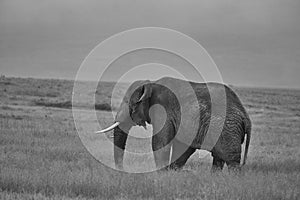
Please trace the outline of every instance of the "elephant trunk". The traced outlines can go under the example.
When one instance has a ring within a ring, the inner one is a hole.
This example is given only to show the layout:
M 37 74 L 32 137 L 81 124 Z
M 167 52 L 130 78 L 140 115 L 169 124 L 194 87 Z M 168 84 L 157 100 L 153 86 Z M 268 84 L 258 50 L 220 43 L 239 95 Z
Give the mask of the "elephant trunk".
M 120 170 L 123 170 L 123 160 L 125 147 L 128 134 L 123 131 L 118 127 L 117 126 L 114 130 L 114 159 L 116 168 Z
M 102 130 L 95 132 L 98 133 L 104 133 L 113 130 L 114 150 L 114 155 L 115 167 L 120 170 L 123 170 L 123 164 L 124 152 L 127 139 L 129 131 L 135 124 L 132 120 L 129 114 L 129 109 L 128 104 L 123 102 L 121 105 L 121 109 L 119 111 L 116 116 L 115 123 L 113 124 L 109 127 Z

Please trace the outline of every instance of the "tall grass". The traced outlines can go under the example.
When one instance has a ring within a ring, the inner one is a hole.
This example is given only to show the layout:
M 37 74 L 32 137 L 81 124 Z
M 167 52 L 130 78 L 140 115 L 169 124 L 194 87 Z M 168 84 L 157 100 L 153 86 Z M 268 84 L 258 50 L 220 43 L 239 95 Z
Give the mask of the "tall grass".
M 293 160 L 286 158 L 279 160 L 273 160 L 268 157 L 252 157 L 251 161 L 243 170 L 243 174 L 238 176 L 226 172 L 216 175 L 211 175 L 207 164 L 197 165 L 200 161 L 193 157 L 187 165 L 188 171 L 140 174 L 128 174 L 114 171 L 100 164 L 89 155 L 83 147 L 74 130 L 73 124 L 69 121 L 63 123 L 58 120 L 29 118 L 21 120 L 17 120 L 10 118 L 0 120 L 1 136 L 1 156 L 0 187 L 2 198 L 11 198 L 15 197 L 20 199 L 27 197 L 39 199 L 56 198 L 84 198 L 105 199 L 109 198 L 120 199 L 198 199 L 298 199 L 300 195 L 300 175 L 299 160 Z
M 83 146 L 76 132 L 70 110 L 63 109 L 19 107 L 15 108 L 11 105 L 1 105 L 0 111 L 0 199 L 300 199 L 300 153 L 299 144 L 300 140 L 299 109 L 292 110 L 286 105 L 290 102 L 286 96 L 282 98 L 286 99 L 286 104 L 282 103 L 282 99 L 276 104 L 276 99 L 281 97 L 280 92 L 273 93 L 249 89 L 245 90 L 237 90 L 244 101 L 249 104 L 248 108 L 253 122 L 252 137 L 248 161 L 240 175 L 229 174 L 225 169 L 223 173 L 211 175 L 210 170 L 211 164 L 199 159 L 196 154 L 190 158 L 183 171 L 156 172 L 144 174 L 132 174 L 117 172 L 101 164 L 92 157 Z M 268 101 L 274 101 L 271 107 L 265 104 L 258 96 L 269 95 Z M 297 99 L 291 97 L 290 104 L 297 109 Z M 53 87 L 51 82 L 46 81 L 38 84 L 46 85 Z

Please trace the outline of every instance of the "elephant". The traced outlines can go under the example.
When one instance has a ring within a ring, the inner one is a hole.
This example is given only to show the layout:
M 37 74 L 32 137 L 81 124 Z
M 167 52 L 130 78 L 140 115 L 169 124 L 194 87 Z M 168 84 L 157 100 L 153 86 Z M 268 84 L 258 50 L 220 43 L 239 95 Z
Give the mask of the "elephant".
M 212 169 L 213 172 L 222 170 L 225 162 L 229 170 L 239 170 L 246 162 L 249 147 L 251 132 L 251 121 L 245 109 L 236 93 L 228 86 L 224 84 L 215 82 L 201 83 L 194 82 L 168 77 L 164 77 L 155 81 L 143 80 L 136 81 L 130 85 L 121 103 L 116 115 L 114 124 L 107 128 L 97 132 L 102 133 L 113 130 L 114 156 L 115 165 L 117 169 L 122 170 L 124 153 L 126 142 L 130 128 L 135 125 L 146 127 L 146 123 L 153 125 L 152 148 L 157 169 L 166 170 L 173 169 L 175 170 L 183 168 L 189 157 L 198 149 L 203 149 L 202 145 L 208 133 L 209 126 L 213 126 L 219 123 L 209 123 L 217 119 L 222 119 L 223 121 L 219 136 L 214 145 L 206 149 L 210 151 L 213 158 Z M 225 96 L 218 99 L 216 101 L 225 100 L 225 115 L 217 117 L 212 115 L 212 104 L 211 95 L 217 96 L 223 89 Z M 242 145 L 246 136 L 246 140 L 243 163 L 241 164 Z M 184 140 L 189 137 L 188 141 Z

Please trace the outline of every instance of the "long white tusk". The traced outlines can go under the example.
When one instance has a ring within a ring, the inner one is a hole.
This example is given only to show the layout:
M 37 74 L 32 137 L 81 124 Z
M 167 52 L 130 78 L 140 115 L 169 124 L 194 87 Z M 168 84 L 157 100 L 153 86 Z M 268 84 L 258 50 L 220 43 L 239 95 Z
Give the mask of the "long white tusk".
M 113 129 L 119 125 L 121 123 L 119 122 L 115 122 L 114 124 L 107 128 L 96 132 L 97 133 L 104 133 L 109 131 Z

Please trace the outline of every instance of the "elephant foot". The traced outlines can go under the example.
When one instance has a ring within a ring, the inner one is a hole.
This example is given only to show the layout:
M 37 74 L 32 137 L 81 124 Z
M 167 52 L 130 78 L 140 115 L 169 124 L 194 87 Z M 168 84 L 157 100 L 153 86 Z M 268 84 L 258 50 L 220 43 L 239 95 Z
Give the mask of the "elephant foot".
M 212 167 L 210 171 L 210 172 L 212 175 L 222 173 L 222 169 L 218 168 Z
M 216 156 L 214 156 L 213 159 L 213 164 L 211 169 L 211 173 L 214 174 L 221 172 L 222 172 L 225 162 L 225 161 Z
M 170 166 L 167 166 L 156 170 L 156 172 L 160 173 L 164 173 L 169 171 L 172 170 L 168 167 Z
M 181 170 L 183 167 L 183 165 L 179 165 L 175 163 L 171 163 L 168 167 L 169 170 L 175 170 L 173 171 Z
M 241 173 L 241 167 L 238 163 L 238 165 L 228 165 L 228 170 L 229 174 L 234 175 L 240 175 Z
M 173 163 L 169 165 L 162 168 L 156 171 L 162 172 L 171 171 L 175 171 L 182 170 L 183 166 L 181 166 L 181 167 L 176 165 L 176 164 Z

